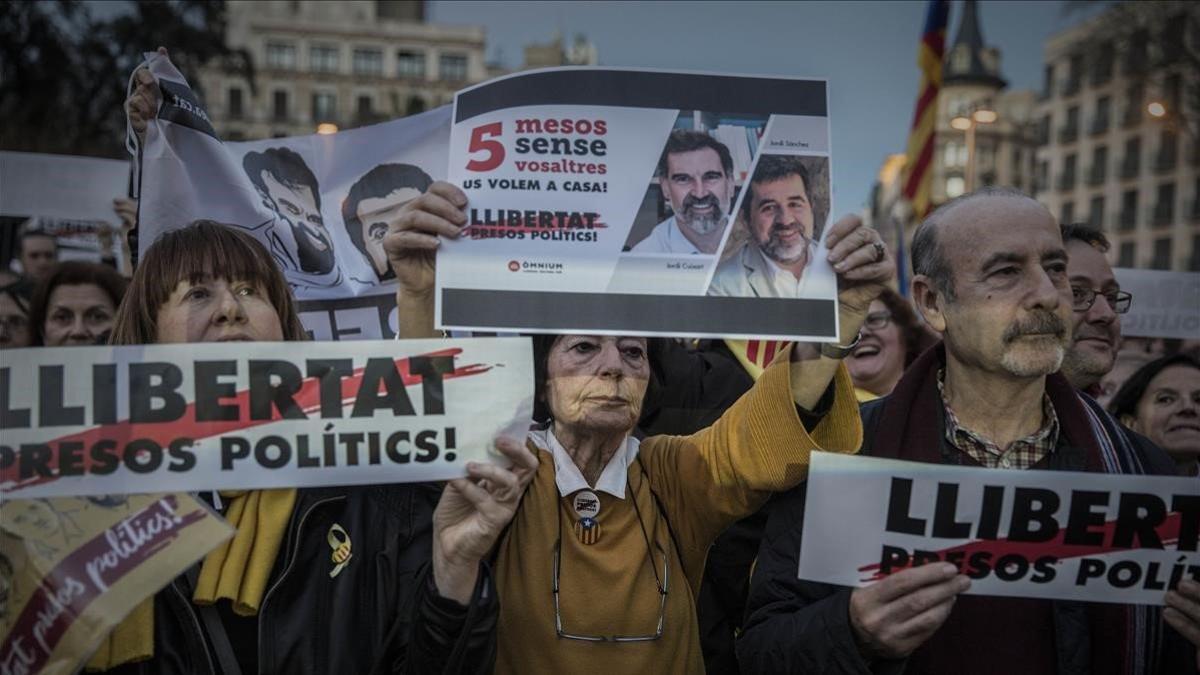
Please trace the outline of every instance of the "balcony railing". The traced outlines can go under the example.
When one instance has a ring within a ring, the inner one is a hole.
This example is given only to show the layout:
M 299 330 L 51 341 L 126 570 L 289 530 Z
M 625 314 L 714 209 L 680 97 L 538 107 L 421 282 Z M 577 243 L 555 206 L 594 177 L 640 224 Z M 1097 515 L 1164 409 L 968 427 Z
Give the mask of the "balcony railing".
M 1062 87 L 1062 96 L 1067 97 L 1072 96 L 1080 91 L 1082 87 L 1082 78 L 1077 75 L 1065 80 Z
M 1077 140 L 1079 132 L 1078 126 L 1074 125 L 1070 125 L 1059 129 L 1058 139 L 1060 144 L 1066 144 L 1071 143 Z
M 1123 111 L 1121 117 L 1122 128 L 1130 128 L 1138 125 L 1142 119 L 1142 107 L 1138 105 L 1129 104 Z
M 1108 115 L 1098 115 L 1092 118 L 1089 128 L 1090 135 L 1097 135 L 1102 134 L 1108 131 L 1110 124 L 1110 119 Z
M 1056 186 L 1059 191 L 1068 191 L 1074 189 L 1076 182 L 1076 176 L 1074 172 L 1059 174 L 1056 181 Z
M 1087 174 L 1087 184 L 1090 186 L 1098 186 L 1103 184 L 1106 179 L 1106 164 L 1102 163 L 1097 163 L 1089 167 Z
M 1200 222 L 1200 196 L 1191 201 L 1188 213 L 1190 222 L 1195 223 Z M 1200 251 L 1200 246 L 1196 248 Z

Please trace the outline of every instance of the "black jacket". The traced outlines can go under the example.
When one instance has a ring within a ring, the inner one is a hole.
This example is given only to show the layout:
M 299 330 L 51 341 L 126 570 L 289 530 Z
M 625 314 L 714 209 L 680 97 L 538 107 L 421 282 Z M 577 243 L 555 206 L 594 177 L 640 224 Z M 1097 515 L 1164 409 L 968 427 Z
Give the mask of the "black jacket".
M 797 574 L 807 485 L 803 483 L 769 503 L 770 513 L 751 584 L 744 632 L 738 642 L 737 653 L 743 673 L 901 673 L 905 667 L 904 661 L 876 662 L 870 667 L 859 654 L 849 621 L 850 588 L 797 579 Z M 1092 671 L 1087 645 L 1090 640 L 1088 624 L 1081 618 L 1083 603 L 1056 601 L 1052 602 L 1058 655 L 1057 671 L 1062 675 L 1086 675 Z M 1189 643 L 1166 626 L 1157 672 L 1178 674 L 1195 673 L 1195 652 Z M 1164 452 L 1143 436 L 1125 430 L 1150 474 L 1174 474 L 1174 466 Z M 859 454 L 872 455 L 872 446 L 887 398 L 864 403 L 861 407 L 865 443 Z M 1084 470 L 1086 460 L 1081 450 L 1064 445 L 1060 437 L 1059 447 L 1050 456 L 1050 470 Z M 942 435 L 942 460 L 949 464 L 962 463 L 962 453 L 948 444 Z M 944 420 L 939 419 L 939 428 L 944 428 Z
M 188 575 L 179 578 L 155 596 L 155 656 L 151 661 L 119 668 L 113 673 L 222 673 L 220 658 L 206 620 L 221 624 L 244 675 L 250 675 L 256 662 L 258 673 L 490 673 L 494 663 L 498 603 L 485 566 L 469 609 L 437 596 L 431 576 L 432 514 L 442 489 L 428 484 L 301 489 L 257 618 L 233 617 L 226 601 L 219 601 L 219 619 L 192 604 Z M 329 535 L 335 522 L 351 541 L 351 558 L 335 577 Z

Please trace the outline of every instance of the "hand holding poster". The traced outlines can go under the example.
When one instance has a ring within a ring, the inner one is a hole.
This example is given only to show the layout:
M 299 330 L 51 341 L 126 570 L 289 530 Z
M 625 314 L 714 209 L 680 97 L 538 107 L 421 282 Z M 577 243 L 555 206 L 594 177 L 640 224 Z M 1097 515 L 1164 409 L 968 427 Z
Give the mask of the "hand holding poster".
M 532 412 L 532 357 L 528 338 L 481 339 L 339 343 L 233 343 L 14 350 L 4 351 L 0 377 L 0 498 L 125 493 L 172 490 L 187 491 L 434 481 L 464 476 L 466 461 L 488 461 L 494 437 L 503 433 L 523 440 Z M 496 401 L 520 401 L 516 407 L 499 406 Z
M 435 320 L 439 327 L 455 329 L 795 339 L 827 341 L 837 340 L 836 277 L 820 249 L 830 206 L 830 152 L 826 86 L 823 80 L 732 76 L 636 70 L 574 68 L 536 71 L 492 80 L 458 93 L 450 142 L 449 179 L 468 193 L 467 222 L 462 238 L 443 241 L 438 258 Z
M 76 673 L 104 636 L 136 606 L 230 536 L 234 530 L 194 498 L 185 494 L 165 494 L 5 501 L 0 509 L 0 673 Z
M 814 452 L 808 482 L 799 568 L 800 578 L 847 586 L 863 586 L 910 567 L 941 561 L 953 563 L 972 579 L 971 594 L 1162 605 L 1166 591 L 1185 578 L 1200 581 L 1200 486 L 1194 477 L 1163 477 L 948 466 Z

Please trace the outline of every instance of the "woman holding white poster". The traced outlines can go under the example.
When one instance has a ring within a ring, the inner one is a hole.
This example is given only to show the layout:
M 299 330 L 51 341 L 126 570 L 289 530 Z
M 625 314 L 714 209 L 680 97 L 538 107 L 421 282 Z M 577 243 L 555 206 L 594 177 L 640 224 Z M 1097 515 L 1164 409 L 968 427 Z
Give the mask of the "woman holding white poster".
M 851 347 L 793 346 L 768 367 L 755 386 L 712 426 L 691 436 L 636 438 L 633 434 L 647 396 L 653 396 L 657 378 L 654 340 L 630 336 L 548 335 L 535 338 L 538 428 L 529 434 L 528 447 L 537 454 L 539 467 L 515 517 L 498 544 L 494 566 L 501 603 L 497 672 L 586 672 L 600 662 L 611 673 L 703 672 L 695 602 L 707 549 L 724 527 L 760 508 L 772 492 L 788 489 L 804 478 L 811 450 L 855 453 L 862 436 L 850 377 L 839 361 Z M 384 243 L 400 284 L 401 337 L 432 336 L 434 264 L 440 237 L 457 238 L 465 221 L 466 195 L 456 187 L 441 181 L 410 203 L 392 224 Z M 852 343 L 869 307 L 893 273 L 891 260 L 879 254 L 878 235 L 852 217 L 840 220 L 829 232 L 827 256 L 839 272 L 842 343 Z
M 484 559 L 511 518 L 535 467 L 534 458 L 518 444 L 497 442 L 497 449 L 513 463 L 513 468 L 467 463 L 468 477 L 451 481 L 443 488 L 425 483 L 332 488 L 221 491 L 211 502 L 237 530 L 233 538 L 210 553 L 199 566 L 142 604 L 102 642 L 88 669 L 116 672 L 196 673 L 313 672 L 489 672 L 494 658 L 497 605 Z M 287 283 L 264 246 L 240 230 L 207 220 L 162 235 L 145 253 L 118 314 L 111 340 L 113 344 L 237 341 L 296 341 L 306 339 Z

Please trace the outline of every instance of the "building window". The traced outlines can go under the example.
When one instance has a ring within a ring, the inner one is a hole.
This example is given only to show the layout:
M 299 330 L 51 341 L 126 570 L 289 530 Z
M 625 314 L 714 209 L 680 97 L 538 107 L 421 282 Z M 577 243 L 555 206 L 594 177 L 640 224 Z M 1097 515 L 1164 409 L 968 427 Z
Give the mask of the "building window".
M 1124 242 L 1120 244 L 1119 249 L 1117 267 L 1124 268 L 1131 268 L 1135 267 L 1135 256 L 1136 250 L 1134 242 Z
M 1168 236 L 1154 240 L 1153 257 L 1151 264 L 1151 269 L 1162 270 L 1169 270 L 1171 267 L 1171 240 Z
M 383 75 L 382 52 L 378 49 L 362 48 L 354 49 L 353 56 L 353 71 L 356 75 L 379 76 Z
M 1061 205 L 1060 218 L 1060 224 L 1069 224 L 1074 222 L 1074 202 L 1067 201 Z
M 946 194 L 948 198 L 954 198 L 962 195 L 965 191 L 965 182 L 963 177 L 959 176 L 951 176 L 946 179 L 945 188 Z
M 1077 156 L 1073 153 L 1064 157 L 1064 163 L 1062 172 L 1059 177 L 1057 186 L 1060 191 L 1068 191 L 1074 189 L 1076 181 Z
M 1092 164 L 1088 171 L 1088 184 L 1092 186 L 1098 186 L 1103 184 L 1106 180 L 1107 156 L 1107 147 L 1102 145 L 1093 148 Z
M 1087 220 L 1088 224 L 1096 228 L 1103 228 L 1103 215 L 1105 204 L 1105 200 L 1103 196 L 1096 196 L 1091 198 L 1089 205 L 1088 219 Z
M 465 81 L 467 78 L 467 57 L 463 55 L 449 54 L 442 54 L 439 59 L 439 79 L 447 81 Z
M 1153 226 L 1166 226 L 1171 224 L 1174 219 L 1175 185 L 1173 182 L 1159 184 L 1157 187 L 1156 201 L 1153 207 L 1152 222 Z
M 313 123 L 331 122 L 336 120 L 336 94 L 329 92 L 315 92 L 312 96 L 312 118 Z
M 414 95 L 409 97 L 406 106 L 405 114 L 408 115 L 418 114 L 424 112 L 428 108 L 425 100 L 422 96 Z
M 267 44 L 267 56 L 266 61 L 269 68 L 292 70 L 296 68 L 296 49 L 294 45 L 282 43 L 276 43 L 272 42 Z
M 275 90 L 273 94 L 272 116 L 275 121 L 287 121 L 289 117 L 289 100 L 288 92 L 284 90 Z
M 230 119 L 241 119 L 244 113 L 243 90 L 239 87 L 230 87 L 228 91 L 228 98 L 227 113 Z
M 1053 64 L 1047 64 L 1044 68 L 1044 77 L 1041 95 L 1041 99 L 1047 99 L 1053 96 L 1055 70 Z
M 333 46 L 313 46 L 310 51 L 310 67 L 313 72 L 330 73 L 336 73 L 339 69 L 339 51 L 337 47 Z
M 1124 155 L 1121 161 L 1121 166 L 1120 175 L 1122 179 L 1136 178 L 1140 170 L 1140 137 L 1135 136 L 1127 139 L 1125 145 Z
M 1200 235 L 1193 235 L 1191 254 L 1188 269 L 1194 272 L 1200 272 Z
M 426 60 L 425 53 L 408 50 L 401 50 L 397 52 L 397 76 L 403 78 L 424 79 L 426 76 Z
M 1097 100 L 1095 114 L 1092 120 L 1090 131 L 1093 134 L 1102 134 L 1108 131 L 1110 123 L 1111 103 L 1111 97 L 1107 96 L 1102 96 Z
M 1119 229 L 1125 231 L 1130 231 L 1135 229 L 1137 220 L 1138 200 L 1138 190 L 1127 190 L 1122 193 L 1121 209 L 1119 216 Z

